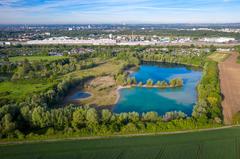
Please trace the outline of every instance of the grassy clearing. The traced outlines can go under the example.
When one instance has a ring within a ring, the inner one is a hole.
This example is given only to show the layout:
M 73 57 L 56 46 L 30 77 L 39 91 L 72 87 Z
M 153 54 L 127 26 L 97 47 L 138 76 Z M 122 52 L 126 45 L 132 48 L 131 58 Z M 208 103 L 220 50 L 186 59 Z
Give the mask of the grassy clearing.
M 214 53 L 207 57 L 210 59 L 217 62 L 222 62 L 230 56 L 231 54 L 227 52 L 218 52 Z
M 22 100 L 29 95 L 37 92 L 44 91 L 51 87 L 53 84 L 46 81 L 34 81 L 30 82 L 28 81 L 24 81 L 14 82 L 9 81 L 5 82 L 1 82 L 0 85 L 0 98 L 8 99 L 18 101 Z
M 231 128 L 218 130 L 199 132 L 180 134 L 156 136 L 128 137 L 117 137 L 106 139 L 78 140 L 61 141 L 49 142 L 50 143 L 44 142 L 27 144 L 5 145 L 1 145 L 0 148 L 1 159 L 9 159 L 13 158 L 15 159 L 22 158 L 26 159 L 39 158 L 59 158 L 57 159 L 66 158 L 99 159 L 118 159 L 116 158 L 127 159 L 165 159 L 169 158 L 174 159 L 190 159 L 195 158 L 206 159 L 204 158 L 213 159 L 235 159 L 239 158 L 239 147 L 240 127 Z
M 10 57 L 9 59 L 11 62 L 15 62 L 24 61 L 26 59 L 28 59 L 30 61 L 38 61 L 43 60 L 52 61 L 61 59 L 65 59 L 68 57 L 60 56 L 18 56 L 14 57 Z
M 101 64 L 96 67 L 95 67 L 88 69 L 83 70 L 75 71 L 64 76 L 62 77 L 65 78 L 67 77 L 65 76 L 69 76 L 73 78 L 79 78 L 91 76 L 96 76 L 109 75 L 113 75 L 117 73 L 122 67 L 122 65 L 125 63 L 122 61 L 118 61 L 110 60 Z

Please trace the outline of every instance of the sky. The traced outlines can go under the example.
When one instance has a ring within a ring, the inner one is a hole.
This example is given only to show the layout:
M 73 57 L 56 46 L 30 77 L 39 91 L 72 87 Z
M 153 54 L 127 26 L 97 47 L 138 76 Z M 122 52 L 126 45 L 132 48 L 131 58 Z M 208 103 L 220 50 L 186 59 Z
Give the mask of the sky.
M 89 24 L 109 23 L 120 24 L 124 23 L 129 24 L 143 23 L 150 24 L 175 23 L 240 23 L 240 0 L 0 0 L 0 24 Z

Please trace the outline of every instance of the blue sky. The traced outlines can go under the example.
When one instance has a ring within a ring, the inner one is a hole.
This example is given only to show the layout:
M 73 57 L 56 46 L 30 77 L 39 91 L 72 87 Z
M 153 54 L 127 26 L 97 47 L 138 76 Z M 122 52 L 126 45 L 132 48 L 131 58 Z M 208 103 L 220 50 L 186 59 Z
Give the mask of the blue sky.
M 167 23 L 219 23 L 240 22 L 240 0 L 0 0 L 0 24 L 42 24 L 46 23 L 51 24 L 81 23 L 85 24 L 92 23 Z

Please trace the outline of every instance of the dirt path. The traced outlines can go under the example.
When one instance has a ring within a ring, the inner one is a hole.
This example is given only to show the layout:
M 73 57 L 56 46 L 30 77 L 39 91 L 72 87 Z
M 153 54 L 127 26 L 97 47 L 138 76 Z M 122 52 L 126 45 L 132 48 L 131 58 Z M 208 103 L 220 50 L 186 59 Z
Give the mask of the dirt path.
M 221 90 L 223 97 L 222 105 L 223 109 L 224 121 L 225 124 L 231 124 L 233 115 L 239 111 L 240 111 L 240 64 L 238 64 L 236 63 L 238 55 L 238 53 L 234 52 L 228 59 L 223 62 L 220 62 L 219 64 L 220 76 L 220 82 Z

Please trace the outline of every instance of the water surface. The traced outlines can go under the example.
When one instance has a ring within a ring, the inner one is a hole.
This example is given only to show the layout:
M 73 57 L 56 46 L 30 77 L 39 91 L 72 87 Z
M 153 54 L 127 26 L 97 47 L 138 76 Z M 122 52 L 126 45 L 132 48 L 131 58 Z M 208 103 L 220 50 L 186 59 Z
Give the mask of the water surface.
M 92 95 L 91 94 L 87 92 L 83 92 L 79 91 L 77 92 L 70 97 L 72 101 L 73 100 L 79 100 L 83 99 L 88 98 Z
M 149 78 L 156 82 L 159 80 L 163 80 L 168 81 L 174 78 L 182 78 L 183 80 L 184 86 L 180 88 L 169 88 L 165 89 L 153 88 L 143 88 L 137 87 L 121 89 L 119 92 L 120 94 L 120 98 L 116 105 L 112 110 L 117 113 L 126 112 L 130 112 L 135 111 L 141 113 L 150 111 L 154 111 L 158 112 L 158 114 L 162 115 L 170 111 L 182 111 L 189 115 L 191 115 L 193 107 L 196 102 L 197 96 L 196 87 L 201 77 L 202 73 L 200 70 L 189 68 L 185 66 L 181 65 L 169 64 L 164 64 L 162 63 L 157 65 L 155 64 L 144 64 L 140 66 L 139 70 L 135 72 L 130 75 L 131 77 L 135 77 L 138 82 L 141 81 L 145 84 Z

